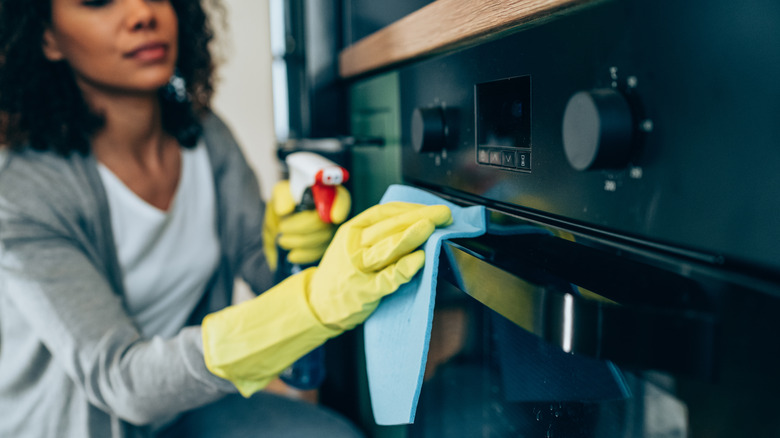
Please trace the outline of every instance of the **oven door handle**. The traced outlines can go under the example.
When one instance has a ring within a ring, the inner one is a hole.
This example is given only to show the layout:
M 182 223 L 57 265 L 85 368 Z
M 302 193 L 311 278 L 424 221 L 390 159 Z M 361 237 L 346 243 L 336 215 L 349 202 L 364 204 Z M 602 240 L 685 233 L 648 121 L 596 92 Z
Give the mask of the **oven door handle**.
M 714 312 L 688 309 L 670 309 L 652 305 L 622 304 L 592 294 L 586 295 L 570 284 L 550 282 L 546 284 L 533 283 L 488 261 L 479 253 L 450 241 L 445 243 L 440 258 L 439 279 L 446 281 L 524 329 L 572 354 L 581 354 L 595 358 L 609 360 L 619 365 L 637 369 L 663 371 L 710 380 L 714 379 L 714 360 L 718 323 Z

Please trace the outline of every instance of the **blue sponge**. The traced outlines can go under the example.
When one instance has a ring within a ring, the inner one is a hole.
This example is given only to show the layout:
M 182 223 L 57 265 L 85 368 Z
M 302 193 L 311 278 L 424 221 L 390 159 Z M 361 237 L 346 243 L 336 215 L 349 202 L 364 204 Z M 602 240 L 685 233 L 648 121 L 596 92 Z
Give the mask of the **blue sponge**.
M 452 210 L 453 222 L 449 227 L 435 230 L 424 246 L 426 259 L 424 268 L 408 283 L 382 301 L 377 309 L 365 323 L 364 330 L 367 374 L 372 407 L 376 423 L 380 425 L 408 424 L 413 422 L 422 384 L 431 332 L 439 257 L 442 241 L 451 238 L 480 236 L 486 231 L 485 209 L 481 206 L 463 208 L 448 202 L 426 191 L 402 185 L 391 185 L 379 203 L 402 201 L 430 205 L 445 204 Z

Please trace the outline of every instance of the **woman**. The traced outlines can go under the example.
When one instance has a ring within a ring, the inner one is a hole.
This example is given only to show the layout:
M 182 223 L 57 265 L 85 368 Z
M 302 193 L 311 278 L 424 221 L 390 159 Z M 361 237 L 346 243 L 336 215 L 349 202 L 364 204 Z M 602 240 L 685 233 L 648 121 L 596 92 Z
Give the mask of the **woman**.
M 451 220 L 447 208 L 396 204 L 373 207 L 341 226 L 318 267 L 311 268 L 272 287 L 262 241 L 263 208 L 255 178 L 226 127 L 208 111 L 213 67 L 207 48 L 212 34 L 200 3 L 190 0 L 0 0 L 0 143 L 9 145 L 0 158 L 0 413 L 0 436 L 30 437 L 229 436 L 255 431 L 259 436 L 354 436 L 358 433 L 338 417 L 308 405 L 283 400 L 258 392 L 276 375 L 312 348 L 362 322 L 386 295 L 411 278 L 423 264 L 422 253 L 415 250 L 435 228 Z M 260 295 L 249 302 L 229 306 L 233 283 L 240 276 Z

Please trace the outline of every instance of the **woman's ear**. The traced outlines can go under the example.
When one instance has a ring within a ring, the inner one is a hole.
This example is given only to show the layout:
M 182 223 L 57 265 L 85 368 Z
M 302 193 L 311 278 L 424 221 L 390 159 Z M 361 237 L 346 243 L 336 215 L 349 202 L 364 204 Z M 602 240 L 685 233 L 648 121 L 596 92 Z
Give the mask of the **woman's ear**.
M 57 39 L 54 34 L 51 28 L 45 28 L 43 36 L 43 43 L 42 48 L 44 56 L 50 61 L 54 62 L 59 61 L 64 59 L 64 55 L 60 49 Z

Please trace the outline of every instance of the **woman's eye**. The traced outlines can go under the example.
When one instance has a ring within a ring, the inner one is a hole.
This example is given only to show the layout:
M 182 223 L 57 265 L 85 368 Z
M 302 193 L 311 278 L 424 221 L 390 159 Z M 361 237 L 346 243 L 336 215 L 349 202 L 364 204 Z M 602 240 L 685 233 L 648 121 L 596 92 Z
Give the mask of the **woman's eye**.
M 85 6 L 90 7 L 101 7 L 106 5 L 110 3 L 112 1 L 110 0 L 85 0 L 81 3 Z

